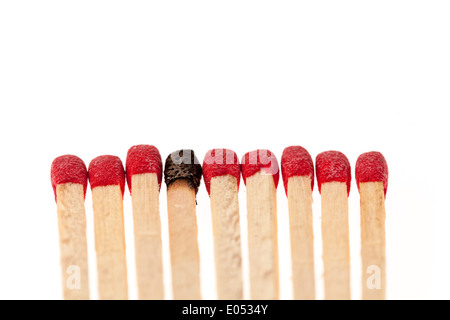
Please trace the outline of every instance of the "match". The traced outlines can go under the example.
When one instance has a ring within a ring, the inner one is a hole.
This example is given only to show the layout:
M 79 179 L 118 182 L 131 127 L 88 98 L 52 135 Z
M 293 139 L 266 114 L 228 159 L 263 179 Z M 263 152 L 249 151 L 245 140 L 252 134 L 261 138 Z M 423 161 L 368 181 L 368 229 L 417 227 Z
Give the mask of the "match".
M 321 195 L 323 255 L 324 268 L 325 300 L 349 300 L 351 297 L 350 282 L 350 259 L 349 236 L 348 207 L 348 197 L 350 190 L 351 174 L 349 161 L 343 153 L 336 151 L 328 151 L 317 154 L 316 161 L 316 172 L 319 191 Z
M 292 146 L 284 149 L 281 160 L 281 168 L 284 185 L 288 201 L 290 234 L 292 263 L 294 300 L 314 300 L 316 295 L 315 290 L 314 253 L 313 232 L 312 197 L 312 192 L 314 184 L 314 165 L 311 157 L 307 150 L 300 146 Z
M 156 147 L 149 145 L 137 145 L 132 147 L 128 150 L 126 162 L 126 172 L 127 182 L 132 199 L 132 204 L 134 227 L 135 257 L 138 289 L 138 296 L 140 300 L 160 300 L 164 299 L 162 252 L 161 225 L 159 209 L 159 195 L 162 177 L 162 163 L 160 153 Z
M 277 213 L 276 190 L 279 178 L 279 172 L 278 163 L 274 154 L 268 150 L 255 150 L 244 155 L 241 163 L 242 174 L 247 191 L 248 242 L 249 246 L 250 288 L 251 299 L 262 300 L 270 300 L 279 299 L 279 278 L 278 255 L 277 224 Z
M 84 204 L 88 177 L 86 166 L 82 160 L 76 156 L 72 155 L 64 155 L 54 159 L 51 166 L 51 183 L 54 191 L 57 208 L 57 212 L 59 233 L 60 255 L 62 271 L 63 289 L 63 296 L 65 300 L 88 300 L 90 296 L 89 289 L 88 266 L 86 229 L 86 217 Z
M 238 193 L 241 173 L 239 161 L 235 152 L 227 149 L 215 149 L 208 151 L 204 159 L 202 168 L 206 188 L 211 200 L 211 207 L 214 243 L 214 250 L 218 299 L 225 300 L 236 300 L 243 299 L 242 261 L 241 254 L 240 226 Z
M 386 267 L 385 244 L 385 220 L 386 216 L 385 207 L 385 200 L 388 183 L 388 168 L 384 156 L 379 152 L 368 152 L 360 155 L 357 160 L 355 168 L 355 176 L 360 194 L 361 232 L 362 281 L 362 296 L 363 300 L 384 300 L 386 296 Z
M 173 298 L 177 300 L 201 300 L 199 251 L 198 244 L 197 233 L 196 206 L 196 195 L 201 181 L 202 173 L 202 168 L 194 154 L 193 150 L 178 150 L 168 156 L 165 163 L 164 174 L 165 182 L 167 186 L 167 205 L 169 225 L 169 236 L 171 260 L 172 272 L 172 280 Z
M 124 300 L 128 299 L 128 293 L 127 274 L 123 208 L 123 198 L 125 183 L 125 174 L 121 160 L 117 156 L 105 155 L 94 158 L 90 163 L 88 172 L 92 193 L 94 220 L 95 243 L 97 258 L 98 282 L 99 298 L 102 300 Z

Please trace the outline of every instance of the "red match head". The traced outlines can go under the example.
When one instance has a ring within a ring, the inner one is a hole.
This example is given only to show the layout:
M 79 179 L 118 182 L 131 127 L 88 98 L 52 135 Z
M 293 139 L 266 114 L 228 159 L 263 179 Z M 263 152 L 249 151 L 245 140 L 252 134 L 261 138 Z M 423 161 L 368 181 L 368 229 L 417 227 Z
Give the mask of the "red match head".
M 384 190 L 385 197 L 388 185 L 388 167 L 385 159 L 383 155 L 379 152 L 374 151 L 361 154 L 358 158 L 356 163 L 355 170 L 355 176 L 357 183 L 358 189 L 359 191 L 359 182 L 383 182 Z
M 153 146 L 149 145 L 135 145 L 128 150 L 126 161 L 126 171 L 127 183 L 131 194 L 132 190 L 131 177 L 136 174 L 151 173 L 156 173 L 159 185 L 159 189 L 161 187 L 162 173 L 162 162 L 160 154 L 157 148 Z
M 321 187 L 322 183 L 331 182 L 343 182 L 347 184 L 347 193 L 349 194 L 350 190 L 351 178 L 351 173 L 350 164 L 346 156 L 342 153 L 338 151 L 326 151 L 328 152 L 323 152 L 317 155 L 316 160 L 316 174 L 318 182 L 319 192 L 321 192 Z
M 240 178 L 240 166 L 238 158 L 235 152 L 231 150 L 227 149 L 212 149 L 214 150 L 209 150 L 205 156 L 202 167 L 205 184 L 208 194 L 210 194 L 210 183 L 212 178 L 218 176 L 229 175 L 234 176 L 237 180 L 237 186 L 239 190 Z
M 74 155 L 65 155 L 57 157 L 53 161 L 51 167 L 51 181 L 52 187 L 54 191 L 55 197 L 55 201 L 57 201 L 56 187 L 58 184 L 69 183 L 77 183 L 83 185 L 84 195 L 86 194 L 88 174 L 85 164 L 80 158 Z
M 241 166 L 242 174 L 245 185 L 246 183 L 246 179 L 251 176 L 259 172 L 264 173 L 262 174 L 272 175 L 275 183 L 275 187 L 276 189 L 278 184 L 279 178 L 279 171 L 278 162 L 275 156 L 271 151 L 263 149 L 259 149 L 247 153 L 243 156 Z
M 125 179 L 125 174 L 124 170 L 123 165 L 119 157 L 110 155 L 104 155 L 95 158 L 90 162 L 88 172 L 90 185 L 92 189 L 99 186 L 118 185 L 121 187 L 122 197 L 124 193 Z
M 293 176 L 307 176 L 311 178 L 311 190 L 313 190 L 314 182 L 314 165 L 311 156 L 307 150 L 300 146 L 291 146 L 284 149 L 281 159 L 281 168 L 285 191 L 287 196 L 288 184 L 288 179 Z

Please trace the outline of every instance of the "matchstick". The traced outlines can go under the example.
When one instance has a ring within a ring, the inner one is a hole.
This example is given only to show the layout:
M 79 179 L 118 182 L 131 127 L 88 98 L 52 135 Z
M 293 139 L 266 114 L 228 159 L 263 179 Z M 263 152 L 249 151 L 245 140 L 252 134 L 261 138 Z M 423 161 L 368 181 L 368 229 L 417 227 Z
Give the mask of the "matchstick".
M 204 160 L 202 169 L 206 188 L 211 200 L 211 207 L 213 230 L 216 279 L 218 299 L 225 300 L 236 300 L 243 299 L 243 288 L 240 233 L 240 227 L 238 193 L 240 180 L 240 165 L 237 156 L 233 151 L 225 149 L 214 149 L 207 152 Z
M 197 236 L 196 203 L 196 196 L 201 179 L 202 173 L 202 168 L 192 150 L 178 150 L 168 156 L 165 163 L 164 176 L 167 187 L 167 205 L 169 225 L 169 236 L 171 260 L 173 298 L 177 300 L 196 300 L 201 299 L 200 280 L 200 269 L 199 252 Z
M 160 153 L 156 147 L 148 145 L 137 145 L 130 148 L 127 154 L 126 165 L 126 173 L 128 186 L 132 197 L 132 202 L 134 226 L 135 255 L 138 289 L 138 295 L 140 300 L 160 300 L 164 299 L 162 252 L 161 225 L 159 211 L 159 197 L 162 175 L 162 163 Z
M 63 288 L 63 296 L 65 300 L 89 300 L 89 289 L 87 248 L 86 229 L 86 219 L 84 202 L 85 198 L 88 177 L 86 167 L 83 161 L 75 155 L 64 155 L 54 159 L 51 166 L 51 181 L 55 196 L 55 200 L 57 204 L 57 210 L 59 233 Z
M 350 189 L 351 175 L 349 162 L 346 156 L 340 152 L 336 151 L 327 151 L 317 155 L 316 160 L 316 172 L 319 191 L 321 194 L 323 254 L 324 269 L 325 299 L 330 300 L 349 300 L 351 297 L 350 284 L 350 261 L 349 238 L 348 207 L 348 196 Z
M 310 155 L 307 150 L 299 146 L 292 146 L 284 149 L 281 161 L 281 168 L 285 190 L 288 198 L 290 233 L 292 263 L 294 299 L 301 300 L 315 300 L 315 294 L 314 249 L 313 238 L 312 193 L 314 183 L 314 166 Z
M 95 243 L 97 258 L 98 284 L 99 296 L 100 300 L 123 300 L 128 299 L 128 292 L 126 258 L 124 227 L 123 204 L 123 199 L 125 180 L 125 174 L 121 160 L 115 156 L 106 155 L 95 158 L 90 162 L 88 174 L 92 192 L 94 219 Z
M 385 246 L 385 199 L 388 183 L 388 168 L 385 159 L 381 153 L 377 152 L 368 152 L 360 155 L 357 160 L 355 170 L 355 176 L 360 194 L 361 232 L 362 279 L 362 296 L 363 300 L 384 300 L 386 293 L 386 269 Z
M 242 174 L 247 191 L 248 242 L 249 246 L 250 290 L 251 299 L 262 300 L 271 300 L 279 298 L 279 280 L 277 226 L 277 216 L 276 190 L 279 178 L 279 174 L 278 163 L 275 156 L 268 150 L 255 150 L 244 155 L 241 163 Z

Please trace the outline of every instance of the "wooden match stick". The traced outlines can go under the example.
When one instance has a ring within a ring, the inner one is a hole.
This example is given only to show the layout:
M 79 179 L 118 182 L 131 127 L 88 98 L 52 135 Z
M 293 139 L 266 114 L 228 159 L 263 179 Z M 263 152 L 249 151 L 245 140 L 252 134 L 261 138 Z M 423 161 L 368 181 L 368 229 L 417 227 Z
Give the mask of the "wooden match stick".
M 56 158 L 52 163 L 51 168 L 51 181 L 55 196 L 57 208 L 62 273 L 63 287 L 63 296 L 65 300 L 89 300 L 89 289 L 87 248 L 86 229 L 86 219 L 84 202 L 85 198 L 88 177 L 86 167 L 83 161 L 79 158 L 73 155 L 65 155 Z
M 362 296 L 363 300 L 384 300 L 386 292 L 386 268 L 385 245 L 385 199 L 388 183 L 388 168 L 385 159 L 381 153 L 377 152 L 368 152 L 360 155 L 357 160 L 355 170 L 355 175 L 360 195 L 361 229 L 362 282 Z
M 346 156 L 340 152 L 336 151 L 327 151 L 317 155 L 316 160 L 316 172 L 319 190 L 321 194 L 323 254 L 324 267 L 325 299 L 330 300 L 349 300 L 351 297 L 350 284 L 350 260 L 349 237 L 348 208 L 348 196 L 350 189 L 351 175 L 349 162 Z
M 307 150 L 299 146 L 292 146 L 284 149 L 281 161 L 281 168 L 285 190 L 288 198 L 290 233 L 294 295 L 294 299 L 303 300 L 311 300 L 315 299 L 314 246 L 313 239 L 312 192 L 314 184 L 314 166 L 310 155 Z
M 240 180 L 240 167 L 238 158 L 234 151 L 223 149 L 214 149 L 207 152 L 203 164 L 203 174 L 206 188 L 211 200 L 211 206 L 213 230 L 216 277 L 218 299 L 225 300 L 236 300 L 243 299 L 242 261 L 241 255 L 240 227 L 238 193 Z
M 162 175 L 162 163 L 160 153 L 156 147 L 148 145 L 138 145 L 130 148 L 127 154 L 126 165 L 126 171 L 127 181 L 132 198 L 134 228 L 135 256 L 139 299 L 144 300 L 154 299 L 159 300 L 164 299 L 162 252 L 161 225 L 159 211 L 159 197 Z
M 199 252 L 197 236 L 196 203 L 196 196 L 201 179 L 202 173 L 202 168 L 194 154 L 193 150 L 178 150 L 168 156 L 165 163 L 164 176 L 167 187 L 167 204 L 169 224 L 169 233 L 171 260 L 172 278 L 173 298 L 179 300 L 196 300 L 201 299 L 200 280 L 200 269 Z
M 98 282 L 99 298 L 102 300 L 123 300 L 128 299 L 128 292 L 126 258 L 124 227 L 123 204 L 123 199 L 125 180 L 125 174 L 121 160 L 115 156 L 105 155 L 93 159 L 89 166 L 89 181 L 91 185 L 94 217 L 95 242 L 97 257 Z
M 278 261 L 277 216 L 276 190 L 279 178 L 279 174 L 278 163 L 275 156 L 268 150 L 255 150 L 244 155 L 241 166 L 242 174 L 247 191 L 248 240 L 249 246 L 249 258 L 251 299 L 264 300 L 271 300 L 279 298 L 279 272 Z

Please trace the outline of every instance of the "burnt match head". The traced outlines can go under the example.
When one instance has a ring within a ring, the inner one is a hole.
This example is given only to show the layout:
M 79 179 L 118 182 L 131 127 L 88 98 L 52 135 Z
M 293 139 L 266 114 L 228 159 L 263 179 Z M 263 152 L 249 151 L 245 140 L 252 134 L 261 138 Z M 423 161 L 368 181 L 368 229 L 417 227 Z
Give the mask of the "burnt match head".
M 317 155 L 316 160 L 316 174 L 319 188 L 319 192 L 321 192 L 321 187 L 322 183 L 331 182 L 342 182 L 347 184 L 347 195 L 350 191 L 351 177 L 351 173 L 350 164 L 346 156 L 342 153 L 338 151 L 327 151 L 321 153 Z
M 103 155 L 95 158 L 90 162 L 88 172 L 91 189 L 100 186 L 119 185 L 121 189 L 123 197 L 124 192 L 125 182 L 125 174 L 124 170 L 123 165 L 119 157 L 110 155 Z
M 212 178 L 218 176 L 229 175 L 234 176 L 237 180 L 237 186 L 239 190 L 240 178 L 240 166 L 238 158 L 235 152 L 231 150 L 227 149 L 212 149 L 214 150 L 209 150 L 205 156 L 202 167 L 205 184 L 208 194 L 210 194 L 210 183 Z
M 314 165 L 311 156 L 307 150 L 300 146 L 291 146 L 284 149 L 281 159 L 281 168 L 285 191 L 287 196 L 288 185 L 288 181 L 290 177 L 295 176 L 306 176 L 311 178 L 311 190 L 313 190 L 314 184 Z
M 174 181 L 180 179 L 184 179 L 188 181 L 190 187 L 194 189 L 197 194 L 201 180 L 202 174 L 202 168 L 198 160 L 195 155 L 193 150 L 187 149 L 183 150 L 178 150 L 170 154 L 167 158 L 165 162 L 164 175 L 164 179 L 168 189 Z
M 55 201 L 57 201 L 56 186 L 59 184 L 68 183 L 72 183 L 79 184 L 83 185 L 84 195 L 86 194 L 88 175 L 85 163 L 78 157 L 74 155 L 64 155 L 58 157 L 54 159 L 51 165 L 51 181 L 52 187 L 54 191 L 55 197 Z
M 358 190 L 360 182 L 383 182 L 384 190 L 385 197 L 388 185 L 388 167 L 386 161 L 384 157 L 380 152 L 373 151 L 371 152 L 363 153 L 358 157 L 355 168 L 355 177 L 357 182 Z
M 126 162 L 126 171 L 127 183 L 131 194 L 132 188 L 131 177 L 136 174 L 155 173 L 157 176 L 159 187 L 161 187 L 162 173 L 162 162 L 160 154 L 157 148 L 151 145 L 135 145 L 128 150 Z
M 241 163 L 241 167 L 243 179 L 246 185 L 246 178 L 250 177 L 259 172 L 265 175 L 272 175 L 275 183 L 275 187 L 276 189 L 278 184 L 279 178 L 279 169 L 278 162 L 275 156 L 271 151 L 264 149 L 260 149 L 250 152 L 246 153 L 243 157 Z

